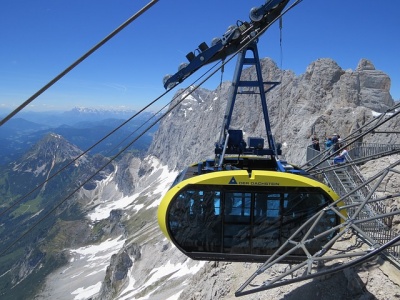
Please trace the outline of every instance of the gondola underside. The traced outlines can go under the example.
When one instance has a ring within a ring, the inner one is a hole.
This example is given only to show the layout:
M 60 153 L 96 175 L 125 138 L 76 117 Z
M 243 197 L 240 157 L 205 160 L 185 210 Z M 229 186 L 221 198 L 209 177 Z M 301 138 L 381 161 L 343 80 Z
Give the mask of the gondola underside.
M 164 197 L 159 207 L 158 218 L 160 226 L 165 235 L 187 256 L 196 260 L 221 261 L 264 262 L 282 246 L 292 234 L 314 214 L 338 199 L 338 195 L 325 185 L 305 176 L 281 172 L 260 170 L 231 170 L 212 172 L 188 178 L 174 184 Z M 334 212 L 328 211 L 322 218 L 318 226 L 313 229 L 311 237 L 339 224 L 340 220 Z M 308 242 L 307 250 L 311 255 L 320 250 L 322 246 L 335 236 L 338 231 L 333 231 L 319 239 Z M 303 261 L 307 255 L 302 249 L 295 249 L 282 263 Z M 304 228 L 294 239 L 301 240 L 308 228 Z M 281 251 L 285 251 L 294 246 L 289 245 Z

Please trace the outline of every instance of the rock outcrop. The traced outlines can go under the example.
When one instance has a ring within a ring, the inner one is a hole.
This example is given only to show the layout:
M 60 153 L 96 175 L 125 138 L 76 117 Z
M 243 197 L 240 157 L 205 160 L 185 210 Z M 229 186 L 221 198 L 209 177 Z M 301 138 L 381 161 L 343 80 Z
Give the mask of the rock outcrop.
M 133 262 L 141 257 L 140 250 L 141 250 L 139 246 L 135 244 L 128 245 L 130 246 L 125 246 L 120 250 L 118 254 L 114 254 L 111 258 L 110 265 L 107 267 L 106 276 L 103 282 L 101 290 L 97 299 L 106 300 L 110 300 L 114 299 L 126 282 L 128 277 L 128 273 L 133 264 Z

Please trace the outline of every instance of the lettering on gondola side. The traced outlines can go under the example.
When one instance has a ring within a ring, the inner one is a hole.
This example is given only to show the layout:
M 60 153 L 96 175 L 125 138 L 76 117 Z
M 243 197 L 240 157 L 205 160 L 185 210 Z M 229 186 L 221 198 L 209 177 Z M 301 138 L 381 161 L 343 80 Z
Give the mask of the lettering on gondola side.
M 280 183 L 276 182 L 272 182 L 254 181 L 238 181 L 234 178 L 236 177 L 232 177 L 229 182 L 229 184 L 254 186 L 280 186 Z
M 280 184 L 276 182 L 254 182 L 242 181 L 244 182 L 239 181 L 238 184 L 239 185 L 257 186 L 280 186 Z

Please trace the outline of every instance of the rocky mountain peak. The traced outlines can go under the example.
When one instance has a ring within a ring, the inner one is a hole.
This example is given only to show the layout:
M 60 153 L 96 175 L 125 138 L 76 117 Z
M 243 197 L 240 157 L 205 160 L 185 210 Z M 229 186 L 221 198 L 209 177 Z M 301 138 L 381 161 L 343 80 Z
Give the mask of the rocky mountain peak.
M 318 59 L 310 64 L 304 73 L 298 76 L 290 70 L 280 70 L 270 58 L 263 58 L 261 62 L 264 81 L 278 81 L 282 83 L 267 93 L 267 101 L 272 129 L 276 141 L 284 143 L 289 146 L 285 151 L 287 160 L 295 164 L 305 163 L 305 152 L 312 130 L 319 136 L 331 135 L 335 131 L 344 136 L 373 117 L 372 112 L 383 112 L 394 104 L 390 91 L 390 79 L 385 73 L 374 68 L 372 63 L 365 59 L 360 61 L 356 70 L 343 70 L 334 60 L 327 58 Z M 191 163 L 213 156 L 214 145 L 218 138 L 221 128 L 231 82 L 225 82 L 214 91 L 199 88 L 184 100 L 178 103 L 185 95 L 179 90 L 172 106 L 178 106 L 163 120 L 150 148 L 149 152 L 157 156 L 172 169 L 179 169 Z M 245 139 L 249 136 L 257 136 L 265 138 L 265 129 L 258 95 L 238 95 L 236 102 L 231 126 L 245 131 Z M 242 80 L 254 80 L 256 75 L 254 67 L 243 69 Z
M 324 59 L 319 59 L 313 62 L 308 66 L 304 75 L 304 80 L 308 81 L 312 88 L 317 89 L 315 88 L 326 90 L 330 90 L 334 87 L 332 86 L 339 81 L 344 72 L 336 62 L 331 59 L 327 58 L 322 58 Z
M 366 59 L 361 59 L 358 64 L 356 70 L 357 71 L 361 72 L 362 71 L 371 70 L 375 70 L 375 67 L 372 62 Z
M 82 153 L 82 150 L 69 142 L 60 135 L 53 133 L 49 133 L 33 146 L 21 159 L 14 163 L 13 170 L 23 172 L 33 172 L 37 176 L 43 173 L 47 173 L 51 169 L 57 164 L 74 159 Z M 76 166 L 87 160 L 83 157 L 75 162 Z

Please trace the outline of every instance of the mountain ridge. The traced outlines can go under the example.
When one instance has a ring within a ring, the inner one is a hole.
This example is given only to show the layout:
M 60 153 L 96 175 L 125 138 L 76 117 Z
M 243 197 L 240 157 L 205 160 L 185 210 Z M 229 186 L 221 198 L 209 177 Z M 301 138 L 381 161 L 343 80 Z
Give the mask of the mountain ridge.
M 105 164 L 105 158 L 100 155 L 93 156 L 86 154 L 82 156 L 82 150 L 67 141 L 62 137 L 54 133 L 50 133 L 32 147 L 23 157 L 4 168 L 0 168 L 1 223 L 0 230 L 1 248 L 2 254 L 0 272 L 0 290 L 4 299 L 25 299 L 29 293 L 34 294 L 38 292 L 36 278 L 43 278 L 56 268 L 67 263 L 67 256 L 64 247 L 71 247 L 84 244 L 89 241 L 94 242 L 99 239 L 92 231 L 89 223 L 84 221 L 85 209 L 85 204 L 82 197 L 78 198 L 78 194 L 71 193 L 88 179 L 88 175 L 92 174 Z M 110 164 L 83 186 L 82 190 L 89 192 L 94 189 L 111 174 L 115 171 L 114 166 Z M 23 237 L 24 243 L 20 244 L 16 238 Z M 26 289 L 18 289 L 22 284 Z M 11 247 L 12 252 L 6 247 Z
M 122 114 L 114 115 L 109 111 L 103 110 L 101 114 L 89 119 L 84 111 L 80 118 L 72 111 L 69 113 L 68 120 L 58 117 L 58 115 L 52 115 L 48 113 L 35 113 L 35 117 L 25 119 L 21 117 L 13 119 L 11 119 L 0 128 L 0 161 L 0 165 L 4 165 L 22 156 L 24 152 L 28 151 L 30 147 L 44 136 L 51 132 L 61 135 L 82 149 L 87 149 L 111 132 L 117 127 L 126 122 L 123 127 L 105 141 L 101 143 L 91 150 L 92 153 L 99 153 L 108 156 L 115 155 L 122 147 L 121 140 L 128 139 L 137 136 L 145 129 L 140 127 L 149 119 L 159 116 L 152 113 L 147 113 L 141 114 L 127 123 L 125 119 L 114 117 L 124 117 Z M 157 124 L 141 137 L 129 150 L 144 154 L 147 150 L 152 140 L 152 136 L 159 126 Z M 52 124 L 47 120 L 45 116 L 57 119 L 58 124 Z M 114 145 L 115 149 L 110 151 L 110 145 Z M 129 112 L 125 117 L 131 116 Z M 93 110 L 88 110 L 90 115 Z
M 343 136 L 349 135 L 353 130 L 373 117 L 372 111 L 383 112 L 395 103 L 389 93 L 391 79 L 383 72 L 375 69 L 371 61 L 361 59 L 356 70 L 343 70 L 331 59 L 319 59 L 309 65 L 305 73 L 297 76 L 290 70 L 280 70 L 270 58 L 263 58 L 261 64 L 264 81 L 282 81 L 279 85 L 266 94 L 272 130 L 277 142 L 285 143 L 289 148 L 284 149 L 287 160 L 295 164 L 305 163 L 304 150 L 308 145 L 313 128 L 319 137 L 331 136 L 334 132 L 338 132 Z M 218 139 L 222 124 L 227 98 L 231 84 L 226 81 L 214 91 L 199 88 L 189 97 L 181 102 L 176 109 L 162 120 L 149 151 L 172 169 L 179 168 L 213 156 L 214 146 Z M 260 102 L 257 96 L 243 95 L 236 100 L 231 128 L 244 130 L 245 139 L 252 135 L 262 137 L 266 140 L 266 136 Z M 243 69 L 242 80 L 251 80 L 255 72 L 254 68 Z M 171 104 L 171 106 L 180 101 L 186 95 L 182 95 Z M 345 120 L 349 113 L 355 116 L 350 120 Z M 181 145 L 182 147 L 171 147 L 171 145 Z M 197 113 L 203 110 L 203 114 Z

